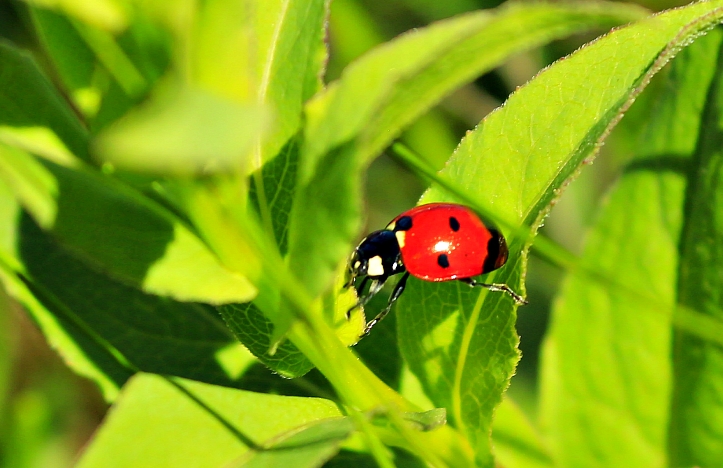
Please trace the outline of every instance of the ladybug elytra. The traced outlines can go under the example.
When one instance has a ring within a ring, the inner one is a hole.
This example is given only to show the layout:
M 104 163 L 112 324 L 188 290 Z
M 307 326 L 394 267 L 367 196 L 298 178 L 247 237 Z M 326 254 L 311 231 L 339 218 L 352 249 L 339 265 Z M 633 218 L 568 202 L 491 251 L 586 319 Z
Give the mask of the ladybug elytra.
M 373 232 L 360 242 L 352 254 L 349 264 L 350 278 L 345 287 L 356 286 L 359 296 L 357 304 L 349 310 L 348 314 L 356 308 L 362 307 L 379 292 L 389 277 L 400 273 L 404 274 L 395 287 L 384 310 L 366 325 L 363 336 L 367 335 L 373 326 L 386 316 L 393 304 L 403 292 L 409 275 L 428 281 L 436 282 L 458 280 L 470 285 L 507 293 L 519 304 L 527 304 L 524 299 L 504 284 L 488 284 L 475 281 L 472 277 L 490 272 L 504 266 L 508 257 L 508 249 L 505 239 L 497 230 L 488 228 L 471 209 L 463 205 L 448 203 L 433 203 L 415 207 L 397 216 L 385 229 Z M 371 284 L 367 293 L 362 294 L 369 280 Z M 357 286 L 356 279 L 362 279 Z

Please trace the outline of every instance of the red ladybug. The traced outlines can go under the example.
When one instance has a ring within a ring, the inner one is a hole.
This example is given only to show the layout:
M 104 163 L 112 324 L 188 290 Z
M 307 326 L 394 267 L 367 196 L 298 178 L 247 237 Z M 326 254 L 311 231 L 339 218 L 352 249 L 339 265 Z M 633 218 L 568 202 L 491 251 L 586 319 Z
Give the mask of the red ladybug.
M 497 230 L 488 228 L 474 212 L 466 206 L 449 203 L 433 203 L 418 206 L 399 215 L 383 230 L 372 232 L 355 248 L 349 263 L 350 278 L 345 287 L 356 286 L 359 293 L 359 301 L 347 312 L 363 306 L 378 293 L 389 277 L 401 273 L 405 273 L 395 287 L 384 310 L 366 325 L 363 336 L 368 334 L 372 327 L 384 318 L 403 291 L 410 274 L 421 279 L 434 282 L 460 280 L 471 286 L 485 287 L 493 291 L 507 292 L 519 304 L 527 304 L 524 299 L 504 284 L 488 284 L 475 281 L 472 277 L 490 272 L 503 266 L 508 259 L 508 250 L 505 239 Z M 362 294 L 369 279 L 371 284 L 367 293 Z M 357 278 L 363 278 L 359 284 L 355 285 Z

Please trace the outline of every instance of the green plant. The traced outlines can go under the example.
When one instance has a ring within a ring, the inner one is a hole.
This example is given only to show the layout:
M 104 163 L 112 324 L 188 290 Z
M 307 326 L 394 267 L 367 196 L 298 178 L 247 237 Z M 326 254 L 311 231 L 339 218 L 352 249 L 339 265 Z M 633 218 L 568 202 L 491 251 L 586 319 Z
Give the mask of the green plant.
M 701 2 L 651 17 L 637 6 L 609 3 L 512 5 L 455 17 L 407 34 L 374 49 L 346 68 L 339 79 L 322 87 L 325 62 L 324 26 L 328 0 L 285 1 L 137 2 L 117 0 L 79 10 L 72 1 L 28 7 L 41 44 L 45 73 L 30 55 L 7 43 L 0 44 L 0 182 L 16 200 L 0 213 L 9 229 L 0 249 L 0 279 L 74 371 L 95 381 L 114 407 L 78 466 L 319 466 L 324 463 L 359 464 L 371 458 L 379 465 L 493 466 L 493 448 L 504 466 L 660 466 L 665 464 L 715 466 L 723 456 L 717 389 L 720 344 L 717 199 L 719 135 L 719 55 L 723 1 Z M 358 346 L 368 367 L 349 348 L 363 328 L 362 315 L 344 316 L 355 297 L 341 291 L 344 264 L 361 227 L 361 180 L 366 167 L 411 123 L 447 94 L 519 52 L 574 33 L 628 23 L 547 68 L 469 132 L 442 170 L 402 145 L 394 146 L 398 158 L 432 183 L 422 201 L 455 200 L 469 205 L 502 227 L 510 245 L 510 263 L 490 277 L 522 291 L 529 247 L 569 272 L 548 336 L 543 365 L 541 410 L 544 438 L 504 394 L 519 359 L 515 306 L 509 297 L 459 285 L 412 282 L 396 308 L 397 336 L 382 331 Z M 536 232 L 560 192 L 592 156 L 650 81 L 675 55 L 680 55 L 645 95 L 647 115 L 634 121 L 644 136 L 591 234 L 585 252 L 579 260 Z M 278 377 L 266 375 L 256 391 L 248 391 L 258 360 L 317 398 L 293 396 Z M 315 367 L 324 379 L 302 378 Z

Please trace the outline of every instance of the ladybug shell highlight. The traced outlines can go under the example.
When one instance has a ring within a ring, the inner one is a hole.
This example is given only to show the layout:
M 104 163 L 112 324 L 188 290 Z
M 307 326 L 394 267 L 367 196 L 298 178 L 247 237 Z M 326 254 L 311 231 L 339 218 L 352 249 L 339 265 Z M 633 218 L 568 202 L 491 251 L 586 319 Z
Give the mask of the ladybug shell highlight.
M 503 266 L 507 260 L 508 252 L 505 240 L 498 231 L 488 228 L 472 210 L 462 205 L 446 203 L 433 203 L 416 207 L 398 216 L 386 228 L 394 232 L 398 242 L 404 267 L 411 275 L 424 280 L 437 282 L 471 277 L 487 273 Z

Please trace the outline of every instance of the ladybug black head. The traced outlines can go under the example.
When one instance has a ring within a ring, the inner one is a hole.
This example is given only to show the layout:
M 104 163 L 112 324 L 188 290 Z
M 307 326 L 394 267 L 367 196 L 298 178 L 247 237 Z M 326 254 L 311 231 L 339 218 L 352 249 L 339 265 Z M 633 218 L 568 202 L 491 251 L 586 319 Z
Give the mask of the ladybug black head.
M 390 230 L 380 230 L 372 233 L 365 238 L 354 251 L 349 262 L 349 268 L 350 278 L 347 284 L 350 287 L 354 282 L 355 278 L 360 277 L 367 276 L 373 279 L 385 279 L 390 276 L 405 271 L 402 263 L 399 245 L 394 232 Z
M 487 246 L 487 255 L 483 267 L 483 273 L 488 273 L 501 267 L 507 262 L 509 251 L 505 239 L 496 229 L 490 229 L 491 236 Z

